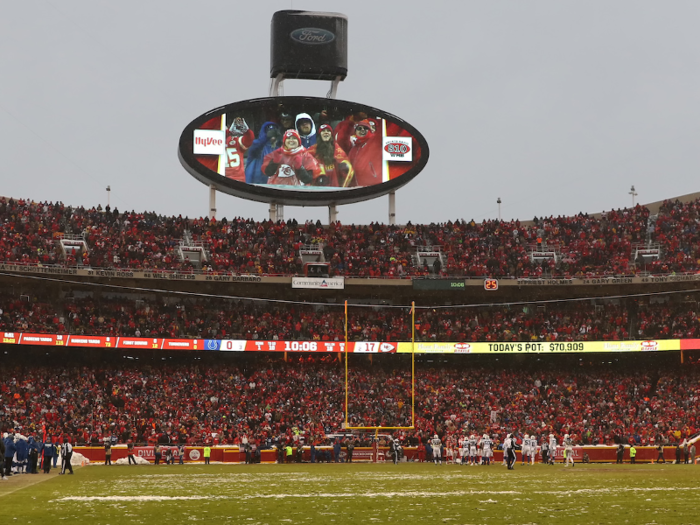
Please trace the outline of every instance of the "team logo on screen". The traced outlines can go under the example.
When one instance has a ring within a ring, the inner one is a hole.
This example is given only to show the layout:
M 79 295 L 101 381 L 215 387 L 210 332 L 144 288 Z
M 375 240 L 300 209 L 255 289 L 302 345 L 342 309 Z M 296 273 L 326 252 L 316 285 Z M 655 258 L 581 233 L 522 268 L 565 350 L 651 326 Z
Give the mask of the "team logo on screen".
M 325 29 L 319 28 L 299 28 L 290 33 L 290 37 L 295 41 L 304 44 L 316 45 L 327 44 L 335 40 L 335 34 Z
M 455 349 L 455 353 L 470 353 L 471 351 L 471 345 L 468 343 L 457 343 L 454 345 Z
M 654 351 L 658 350 L 659 345 L 658 341 L 642 341 L 641 346 L 643 351 Z

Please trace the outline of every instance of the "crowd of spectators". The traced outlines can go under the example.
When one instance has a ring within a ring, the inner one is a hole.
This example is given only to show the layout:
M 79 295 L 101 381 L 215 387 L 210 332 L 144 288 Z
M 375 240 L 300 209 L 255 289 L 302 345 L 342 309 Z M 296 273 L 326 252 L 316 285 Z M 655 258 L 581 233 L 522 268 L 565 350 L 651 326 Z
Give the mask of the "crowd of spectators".
M 414 258 L 419 246 L 439 246 L 445 260 L 437 272 L 442 276 L 499 277 L 584 277 L 637 274 L 646 271 L 654 273 L 695 272 L 700 270 L 698 247 L 700 240 L 697 225 L 700 200 L 683 204 L 677 201 L 665 202 L 654 222 L 649 221 L 649 210 L 644 206 L 610 211 L 599 216 L 580 214 L 568 217 L 536 218 L 529 222 L 487 220 L 480 222 L 460 220 L 437 224 L 413 225 L 345 225 L 337 222 L 329 226 L 313 223 L 254 221 L 240 218 L 215 220 L 206 218 L 168 217 L 153 213 L 121 212 L 115 209 L 72 207 L 57 203 L 40 203 L 0 198 L 0 261 L 12 263 L 151 270 L 192 271 L 194 265 L 180 254 L 178 246 L 185 237 L 202 246 L 208 255 L 201 268 L 207 272 L 239 274 L 298 275 L 304 272 L 298 249 L 307 244 L 321 244 L 332 275 L 404 278 L 429 274 L 434 268 L 427 268 Z M 662 247 L 660 260 L 636 265 L 634 246 L 657 243 Z M 87 252 L 65 253 L 55 241 L 66 235 L 78 236 L 85 240 Z M 558 253 L 557 259 L 533 260 L 530 255 L 533 250 L 549 250 Z
M 345 341 L 345 316 L 342 304 L 326 306 L 259 301 L 175 296 L 141 296 L 75 294 L 69 292 L 60 298 L 29 295 L 17 296 L 0 291 L 0 331 L 51 334 L 214 339 Z M 695 338 L 700 336 L 699 313 L 692 294 L 680 301 L 650 302 L 637 299 L 623 299 L 608 301 L 566 301 L 545 304 L 487 305 L 479 307 L 417 308 L 413 327 L 410 308 L 350 306 L 348 310 L 348 341 L 385 341 L 396 342 L 412 340 L 414 327 L 416 341 L 481 342 L 513 342 L 590 341 Z
M 226 361 L 203 363 L 196 361 L 104 364 L 67 363 L 34 365 L 8 364 L 1 369 L 0 394 L 0 430 L 17 429 L 24 434 L 59 436 L 79 444 L 101 444 L 105 436 L 121 443 L 237 444 L 253 440 L 264 447 L 279 442 L 317 442 L 342 429 L 345 418 L 345 365 L 333 355 L 307 356 L 294 355 L 290 358 L 259 356 L 245 364 Z M 659 370 L 659 366 L 636 366 L 634 370 L 588 365 L 538 368 L 483 365 L 453 362 L 442 364 L 427 361 L 415 364 L 415 430 L 399 430 L 394 434 L 410 446 L 436 433 L 447 440 L 473 433 L 504 437 L 505 431 L 538 436 L 573 434 L 580 444 L 632 443 L 650 445 L 677 442 L 698 431 L 699 371 L 692 367 Z M 359 355 L 349 368 L 348 419 L 351 426 L 409 426 L 411 422 L 411 364 L 394 356 L 371 360 Z

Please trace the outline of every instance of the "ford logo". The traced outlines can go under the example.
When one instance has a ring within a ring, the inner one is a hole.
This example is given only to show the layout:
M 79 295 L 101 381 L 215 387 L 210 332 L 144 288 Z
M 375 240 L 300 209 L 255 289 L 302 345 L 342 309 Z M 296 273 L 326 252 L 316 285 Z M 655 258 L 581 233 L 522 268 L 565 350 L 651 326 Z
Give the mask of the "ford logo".
M 304 44 L 318 45 L 321 44 L 327 44 L 331 42 L 335 39 L 335 34 L 327 30 L 319 28 L 299 28 L 290 33 L 290 37 L 295 41 Z

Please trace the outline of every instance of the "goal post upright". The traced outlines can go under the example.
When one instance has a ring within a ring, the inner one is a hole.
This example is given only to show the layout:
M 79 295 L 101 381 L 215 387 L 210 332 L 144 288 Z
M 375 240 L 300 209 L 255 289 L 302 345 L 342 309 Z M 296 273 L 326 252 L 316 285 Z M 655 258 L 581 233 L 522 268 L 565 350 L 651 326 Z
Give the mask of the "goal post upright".
M 348 303 L 345 299 L 344 311 L 345 321 L 345 344 L 344 348 L 345 358 L 345 424 L 346 430 L 348 427 L 348 363 Z
M 411 311 L 412 315 L 411 319 L 412 325 L 412 349 L 411 353 L 412 369 L 412 374 L 411 378 L 412 382 L 411 386 L 412 402 L 411 408 L 412 412 L 411 426 L 415 428 L 415 301 L 412 301 L 412 306 Z
M 411 358 L 411 426 L 350 426 L 349 422 L 348 401 L 349 403 L 348 358 L 349 349 L 348 346 L 348 301 L 346 300 L 344 304 L 345 326 L 345 346 L 344 350 L 345 356 L 345 417 L 344 426 L 345 430 L 372 431 L 375 435 L 375 439 L 378 439 L 379 430 L 415 430 L 415 301 L 412 302 L 411 311 L 412 335 Z

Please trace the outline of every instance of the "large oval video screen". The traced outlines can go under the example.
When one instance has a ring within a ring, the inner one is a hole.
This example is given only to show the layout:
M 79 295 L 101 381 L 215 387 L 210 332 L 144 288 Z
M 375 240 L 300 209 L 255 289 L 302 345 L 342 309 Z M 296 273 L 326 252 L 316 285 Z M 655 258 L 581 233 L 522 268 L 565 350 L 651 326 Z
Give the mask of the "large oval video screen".
M 365 105 L 339 100 L 310 97 L 274 97 L 237 102 L 211 111 L 197 118 L 184 129 L 179 142 L 179 158 L 186 170 L 200 181 L 222 192 L 257 201 L 294 205 L 318 205 L 345 204 L 369 199 L 394 191 L 407 183 L 421 171 L 428 161 L 428 143 L 416 129 L 396 116 Z

